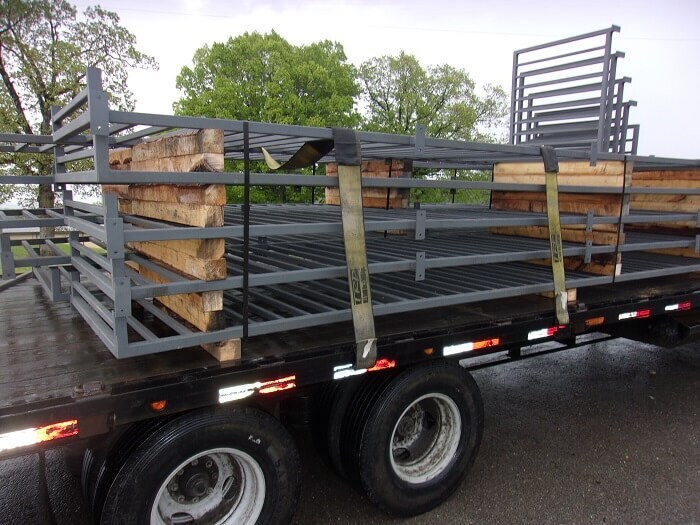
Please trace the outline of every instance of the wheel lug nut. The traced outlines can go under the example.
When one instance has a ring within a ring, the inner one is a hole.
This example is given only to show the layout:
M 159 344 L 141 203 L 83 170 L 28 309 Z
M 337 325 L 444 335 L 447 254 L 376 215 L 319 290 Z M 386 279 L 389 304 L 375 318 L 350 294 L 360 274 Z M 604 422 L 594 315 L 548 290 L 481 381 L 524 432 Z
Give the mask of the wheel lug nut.
M 181 495 L 177 497 L 177 501 L 180 503 L 183 503 L 185 499 L 185 497 Z
M 199 503 L 199 497 L 194 497 L 192 501 L 194 502 L 192 503 Z
M 211 468 L 213 464 L 211 460 L 209 460 L 205 463 L 205 467 L 208 469 Z
M 212 494 L 214 491 L 214 489 L 210 487 L 207 489 L 207 493 L 210 494 Z
M 177 474 L 178 476 L 182 476 L 184 473 L 184 469 L 180 469 Z
M 178 489 L 178 485 L 176 483 L 172 483 L 174 484 L 171 484 L 170 489 L 172 491 L 177 491 Z
M 197 466 L 198 464 L 198 460 L 196 459 L 194 459 L 191 463 L 192 466 Z

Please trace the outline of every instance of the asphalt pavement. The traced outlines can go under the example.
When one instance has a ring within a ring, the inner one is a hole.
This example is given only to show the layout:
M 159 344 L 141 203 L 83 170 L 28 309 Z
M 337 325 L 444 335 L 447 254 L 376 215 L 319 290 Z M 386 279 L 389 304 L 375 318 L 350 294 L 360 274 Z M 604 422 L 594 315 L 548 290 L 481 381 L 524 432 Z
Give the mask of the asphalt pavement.
M 415 518 L 400 521 L 386 516 L 330 471 L 317 457 L 305 433 L 296 433 L 303 461 L 303 487 L 294 525 L 361 524 L 597 524 L 700 524 L 700 342 L 669 350 L 627 341 L 612 341 L 474 371 L 485 405 L 485 429 L 482 445 L 474 467 L 456 494 L 439 508 Z M 40 459 L 37 454 L 0 462 L 0 524 L 58 524 L 83 525 L 88 523 L 78 481 L 68 474 L 61 451 L 46 453 L 47 498 L 42 496 Z M 44 504 L 50 498 L 53 513 Z

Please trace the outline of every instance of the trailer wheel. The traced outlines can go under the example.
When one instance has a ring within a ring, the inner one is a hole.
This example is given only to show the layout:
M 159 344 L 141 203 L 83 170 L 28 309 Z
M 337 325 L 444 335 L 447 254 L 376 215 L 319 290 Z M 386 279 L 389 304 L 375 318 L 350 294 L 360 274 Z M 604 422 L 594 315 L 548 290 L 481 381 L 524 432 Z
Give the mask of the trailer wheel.
M 277 420 L 262 411 L 246 408 L 235 407 L 228 410 L 208 410 L 194 412 L 172 420 L 147 437 L 126 460 L 109 489 L 102 512 L 102 525 L 140 524 L 203 523 L 221 525 L 283 524 L 289 522 L 294 512 L 299 492 L 299 456 L 292 438 Z
M 361 388 L 364 377 L 352 377 L 337 383 L 330 383 L 321 391 L 317 398 L 317 404 L 315 408 L 312 429 L 317 450 L 323 461 L 339 475 L 344 478 L 348 477 L 341 455 L 343 432 L 343 423 L 348 407 Z
M 364 423 L 356 450 L 357 467 L 363 489 L 372 502 L 389 514 L 399 516 L 411 516 L 425 512 L 444 502 L 459 486 L 476 457 L 483 432 L 483 405 L 478 387 L 470 374 L 458 365 L 447 362 L 438 362 L 408 369 L 396 377 L 379 395 L 373 403 Z

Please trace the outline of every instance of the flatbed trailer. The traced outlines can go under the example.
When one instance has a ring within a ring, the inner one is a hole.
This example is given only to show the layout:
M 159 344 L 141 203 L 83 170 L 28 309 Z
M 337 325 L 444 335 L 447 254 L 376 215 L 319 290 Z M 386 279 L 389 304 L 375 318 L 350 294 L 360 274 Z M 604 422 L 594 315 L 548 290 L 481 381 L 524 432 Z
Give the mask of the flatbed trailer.
M 630 195 L 699 195 L 700 188 L 632 188 L 632 166 L 644 170 L 698 170 L 700 162 L 523 145 L 511 146 L 430 139 L 419 131 L 411 137 L 256 123 L 138 114 L 109 110 L 97 70 L 90 70 L 87 89 L 63 109 L 55 110 L 52 136 L 0 136 L 2 151 L 54 154 L 56 170 L 51 181 L 64 196 L 63 209 L 0 213 L 0 227 L 69 226 L 68 256 L 49 241 L 53 256 L 41 256 L 29 241 L 13 241 L 3 231 L 3 272 L 13 269 L 12 242 L 26 247 L 36 280 L 18 277 L 0 287 L 0 459 L 60 445 L 71 449 L 96 521 L 103 523 L 288 523 L 298 495 L 299 458 L 283 423 L 296 412 L 310 421 L 320 454 L 340 474 L 362 489 L 373 503 L 392 515 L 409 516 L 435 508 L 455 491 L 476 458 L 483 429 L 483 405 L 468 368 L 490 366 L 619 336 L 674 346 L 698 336 L 700 321 L 700 258 L 678 254 L 698 251 L 697 212 L 629 212 Z M 613 188 L 563 185 L 560 192 L 611 194 L 620 201 L 618 216 L 505 212 L 482 207 L 454 206 L 362 211 L 362 184 L 371 187 L 540 192 L 556 199 L 548 180 L 555 177 L 559 160 L 619 163 L 623 184 Z M 244 204 L 222 208 L 223 226 L 188 227 L 122 210 L 114 195 L 98 205 L 76 201 L 67 185 L 86 184 L 229 184 L 243 186 Z M 145 136 L 167 136 L 179 129 L 220 129 L 226 158 L 243 162 L 243 173 L 120 172 L 109 167 L 109 149 L 142 144 Z M 360 159 L 347 144 L 365 159 L 403 158 L 432 169 L 484 169 L 498 162 L 543 161 L 548 183 L 515 184 L 469 180 L 360 179 Z M 226 259 L 234 262 L 223 279 L 185 278 L 160 266 L 135 248 L 133 243 L 226 238 Z M 225 325 L 199 331 L 158 306 L 156 298 L 221 291 Z M 250 206 L 250 187 L 259 186 L 340 187 L 341 206 Z M 251 162 L 271 155 L 288 161 L 310 144 L 319 151 L 320 163 L 338 163 L 339 177 L 252 173 Z M 492 234 L 489 228 L 535 226 L 558 232 L 561 224 L 592 231 L 598 224 L 615 234 L 615 243 L 602 246 Z M 564 257 L 590 258 L 600 253 L 615 261 L 610 276 L 562 268 Z M 200 347 L 232 340 L 244 346 L 234 360 L 220 360 Z M 641 230 L 622 237 L 625 225 L 657 224 L 653 232 Z M 693 236 L 663 229 L 677 223 L 690 224 Z M 163 283 L 133 271 L 138 264 L 166 279 Z M 357 175 L 357 187 L 344 187 L 342 170 Z M 355 306 L 373 304 L 372 325 Z M 577 287 L 577 299 L 567 304 L 567 288 Z M 18 177 L 14 182 L 39 183 L 38 177 Z M 88 161 L 91 167 L 70 168 L 77 161 Z M 550 265 L 528 263 L 551 256 Z M 537 348 L 538 343 L 555 341 L 556 347 Z
M 95 461 L 104 468 L 108 459 L 126 446 L 134 447 L 146 436 L 134 437 L 154 423 L 185 414 L 205 413 L 212 407 L 227 408 L 226 392 L 252 388 L 258 391 L 251 397 L 230 403 L 272 413 L 286 422 L 298 419 L 301 405 L 304 419 L 312 419 L 318 436 L 319 417 L 330 417 L 321 401 L 335 389 L 354 390 L 365 375 L 395 377 L 407 369 L 426 370 L 431 363 L 454 362 L 468 370 L 556 352 L 613 338 L 616 334 L 656 343 L 679 344 L 693 339 L 700 330 L 700 276 L 693 274 L 646 281 L 589 288 L 581 292 L 580 303 L 586 307 L 571 315 L 571 326 L 561 330 L 552 325 L 551 301 L 535 295 L 432 310 L 429 315 L 385 317 L 378 326 L 381 350 L 376 370 L 353 378 L 354 342 L 351 323 L 289 333 L 261 336 L 250 341 L 248 357 L 239 362 L 222 365 L 200 347 L 117 361 L 67 302 L 52 303 L 34 278 L 3 291 L 0 330 L 4 335 L 0 348 L 2 406 L 0 412 L 2 459 L 65 445 L 76 470 L 83 474 L 85 491 L 94 512 L 104 494 L 106 480 L 95 480 Z M 320 434 L 319 445 L 325 458 L 342 473 L 344 462 L 333 458 L 333 447 Z M 281 385 L 279 392 L 262 393 L 264 384 Z M 126 491 L 138 490 L 140 481 L 134 480 Z M 459 350 L 446 358 L 446 348 Z M 69 427 L 55 427 L 62 422 L 71 422 Z

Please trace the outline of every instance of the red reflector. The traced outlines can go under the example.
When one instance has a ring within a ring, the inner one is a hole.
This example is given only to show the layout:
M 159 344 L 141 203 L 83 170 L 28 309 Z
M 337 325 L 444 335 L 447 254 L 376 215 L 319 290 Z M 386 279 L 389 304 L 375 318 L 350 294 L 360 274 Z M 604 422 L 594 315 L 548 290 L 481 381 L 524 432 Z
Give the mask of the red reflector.
M 77 420 L 68 421 L 37 428 L 35 432 L 38 442 L 44 442 L 77 435 L 78 431 Z
M 648 309 L 646 310 L 641 310 L 637 312 L 637 318 L 648 318 L 650 315 L 650 310 Z
M 78 420 L 71 420 L 41 427 L 0 434 L 0 451 L 8 450 L 73 436 L 78 435 Z
M 292 389 L 296 387 L 295 380 L 297 376 L 293 375 L 282 378 L 262 383 L 257 391 L 261 394 L 268 394 L 281 391 Z
M 478 341 L 473 343 L 473 350 L 475 350 L 487 348 L 499 345 L 501 339 L 497 338 L 493 338 L 491 339 L 484 340 L 482 341 Z
M 679 303 L 679 310 L 690 310 L 691 308 L 691 302 L 687 301 L 689 302 L 685 302 Z
M 369 372 L 381 370 L 390 368 L 394 368 L 396 365 L 396 361 L 383 358 L 376 361 L 373 367 L 367 369 Z

